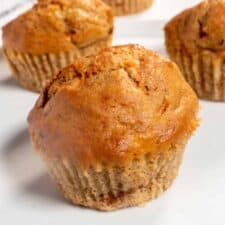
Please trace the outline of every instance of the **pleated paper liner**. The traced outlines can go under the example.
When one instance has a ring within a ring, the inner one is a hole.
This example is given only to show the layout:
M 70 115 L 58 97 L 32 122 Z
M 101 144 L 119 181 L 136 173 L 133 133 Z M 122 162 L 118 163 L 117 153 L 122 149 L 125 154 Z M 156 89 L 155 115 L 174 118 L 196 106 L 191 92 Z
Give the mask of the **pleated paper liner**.
M 5 57 L 7 60 L 13 74 L 16 80 L 24 87 L 30 90 L 40 92 L 43 88 L 49 79 L 53 77 L 58 73 L 60 69 L 72 63 L 76 59 L 81 56 L 85 56 L 88 55 L 93 54 L 102 49 L 111 45 L 112 36 L 109 37 L 109 38 L 99 41 L 86 47 L 66 52 L 61 52 L 56 54 L 50 53 L 38 55 L 35 55 L 17 52 L 10 49 L 3 49 Z
M 202 50 L 197 53 L 193 55 L 189 55 L 185 52 L 178 52 L 174 60 L 178 65 L 183 73 L 185 78 L 195 91 L 200 98 L 215 101 L 225 101 L 225 52 L 218 53 L 207 50 Z
M 84 171 L 68 159 L 57 158 L 44 155 L 44 158 L 48 166 L 50 175 L 57 184 L 64 197 L 69 200 L 74 204 L 106 211 L 114 210 L 125 207 L 142 205 L 147 201 L 155 198 L 169 187 L 176 176 L 181 162 L 185 144 L 178 144 L 172 146 L 170 150 L 153 153 L 150 153 L 138 158 L 133 159 L 127 166 L 116 165 L 112 166 L 106 165 L 101 165 L 100 167 L 96 168 L 92 166 L 88 169 Z
M 124 1 L 118 0 L 104 0 L 108 5 L 112 6 L 115 15 L 120 16 L 140 12 L 148 8 L 152 5 L 153 0 L 122 0 Z

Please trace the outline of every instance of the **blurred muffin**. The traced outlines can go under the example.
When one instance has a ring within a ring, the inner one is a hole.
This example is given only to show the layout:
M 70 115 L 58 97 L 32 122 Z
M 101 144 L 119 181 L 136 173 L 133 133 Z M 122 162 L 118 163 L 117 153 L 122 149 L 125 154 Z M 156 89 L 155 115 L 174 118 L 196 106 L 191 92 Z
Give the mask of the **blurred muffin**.
M 116 16 L 120 16 L 124 15 L 137 13 L 142 11 L 148 8 L 152 5 L 153 0 L 102 0 L 112 7 Z
M 203 2 L 192 8 L 186 10 L 171 20 L 165 27 L 166 41 L 166 46 L 171 59 L 175 61 L 182 71 L 186 79 L 197 93 L 199 97 L 206 99 L 220 101 L 225 101 L 225 21 L 225 0 L 209 0 Z
M 3 45 L 5 56 L 8 61 L 13 74 L 20 84 L 31 90 L 40 91 L 48 80 L 54 76 L 62 68 L 71 63 L 78 57 L 95 53 L 106 46 L 110 46 L 112 37 L 113 27 L 113 18 L 111 8 L 99 0 L 40 0 L 31 9 L 3 27 Z
M 124 207 L 136 206 L 156 197 L 170 186 L 178 171 L 185 145 L 197 125 L 198 100 L 191 88 L 186 82 L 175 64 L 162 58 L 155 53 L 136 45 L 129 45 L 109 48 L 102 51 L 96 55 L 78 59 L 75 63 L 64 69 L 51 82 L 44 90 L 28 118 L 31 138 L 34 146 L 46 161 L 51 175 L 58 185 L 64 196 L 75 204 L 102 210 L 113 210 Z

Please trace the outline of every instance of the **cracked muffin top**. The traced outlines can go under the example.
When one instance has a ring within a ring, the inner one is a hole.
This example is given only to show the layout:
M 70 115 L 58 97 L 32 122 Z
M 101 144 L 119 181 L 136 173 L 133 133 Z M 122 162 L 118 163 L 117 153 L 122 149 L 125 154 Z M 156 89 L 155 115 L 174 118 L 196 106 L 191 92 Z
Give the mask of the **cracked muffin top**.
M 111 8 L 101 1 L 99 0 L 39 0 L 32 8 L 9 23 L 3 27 L 3 41 L 4 47 L 18 51 L 28 53 L 39 54 L 51 52 L 68 51 L 72 49 L 85 47 L 93 43 L 106 38 L 113 33 L 113 17 Z
M 187 50 L 193 52 L 199 49 L 205 49 L 215 51 L 221 51 L 225 50 L 225 0 L 207 0 L 202 2 L 196 6 L 188 9 L 184 11 L 175 17 L 166 25 L 165 30 L 167 38 L 171 42 L 167 44 L 179 47 L 183 47 Z
M 75 63 L 64 69 L 49 84 L 42 93 L 28 118 L 31 136 L 37 148 L 45 151 L 50 154 L 62 155 L 75 160 L 83 166 L 89 166 L 99 161 L 108 163 L 119 162 L 125 162 L 131 157 L 137 157 L 147 152 L 165 150 L 190 136 L 197 126 L 198 99 L 190 87 L 185 81 L 177 66 L 169 60 L 163 59 L 157 54 L 137 45 L 127 45 L 104 49 L 96 55 L 80 58 Z

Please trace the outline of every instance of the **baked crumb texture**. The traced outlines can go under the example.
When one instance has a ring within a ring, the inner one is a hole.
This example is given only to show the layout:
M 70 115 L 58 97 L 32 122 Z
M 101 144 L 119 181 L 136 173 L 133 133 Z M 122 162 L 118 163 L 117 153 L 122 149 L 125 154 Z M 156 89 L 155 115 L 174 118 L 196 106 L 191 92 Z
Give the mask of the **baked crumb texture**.
M 184 11 L 169 21 L 165 27 L 166 47 L 171 59 L 176 62 L 186 79 L 196 92 L 200 98 L 217 101 L 225 101 L 225 21 L 225 0 L 208 0 Z
M 60 72 L 44 90 L 28 118 L 31 138 L 34 146 L 46 161 L 51 175 L 58 185 L 64 196 L 75 204 L 81 205 L 102 210 L 114 210 L 120 208 L 138 205 L 156 197 L 169 187 L 176 175 L 180 164 L 185 144 L 198 125 L 197 113 L 198 109 L 198 101 L 194 92 L 186 82 L 175 64 L 168 60 L 162 58 L 155 53 L 137 45 L 128 45 L 109 48 L 102 50 L 98 54 L 78 59 L 71 65 Z
M 111 8 L 99 0 L 40 0 L 32 8 L 3 27 L 3 48 L 6 58 L 14 76 L 25 88 L 36 91 L 40 91 L 49 79 L 53 77 L 60 69 L 70 64 L 78 57 L 96 53 L 101 49 L 111 45 L 113 30 L 113 17 Z
M 153 1 L 154 0 L 102 0 L 105 2 L 110 6 L 112 7 L 115 15 L 118 16 L 126 15 L 131 14 L 137 13 L 142 11 L 148 8 L 152 5 Z

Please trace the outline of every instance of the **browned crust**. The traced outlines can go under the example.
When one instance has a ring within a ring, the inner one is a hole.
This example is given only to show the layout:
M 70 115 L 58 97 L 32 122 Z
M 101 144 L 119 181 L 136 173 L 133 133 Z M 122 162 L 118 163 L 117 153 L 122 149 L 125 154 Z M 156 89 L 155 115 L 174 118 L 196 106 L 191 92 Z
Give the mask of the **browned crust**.
M 174 52 L 184 50 L 192 54 L 201 50 L 221 51 L 225 50 L 225 28 L 224 30 L 225 22 L 225 4 L 224 0 L 208 0 L 202 2 L 194 7 L 187 9 L 176 16 L 167 23 L 165 27 L 166 41 L 167 47 L 170 54 L 174 54 Z
M 198 100 L 195 94 L 186 82 L 175 64 L 162 58 L 155 53 L 137 45 L 127 45 L 108 48 L 93 56 L 78 59 L 74 64 L 64 69 L 49 85 L 43 92 L 29 116 L 30 133 L 38 149 L 43 149 L 46 154 L 58 155 L 71 158 L 78 164 L 85 167 L 104 162 L 108 164 L 116 162 L 126 163 L 134 156 L 162 149 L 166 149 L 180 138 L 189 137 L 197 125 Z
M 52 52 L 53 53 L 64 51 L 70 51 L 74 49 L 84 47 L 109 36 L 113 31 L 113 17 L 111 8 L 99 0 L 95 0 L 91 1 L 87 0 L 39 0 L 32 8 L 3 27 L 3 47 L 24 53 L 41 54 Z
M 224 56 L 225 54 L 225 1 L 221 0 L 207 0 L 209 1 L 204 1 L 198 5 L 184 11 L 175 17 L 166 24 L 165 29 L 166 47 L 171 59 L 178 65 L 186 79 L 196 92 L 200 98 L 216 101 L 225 101 L 225 72 L 224 74 L 225 60 Z

